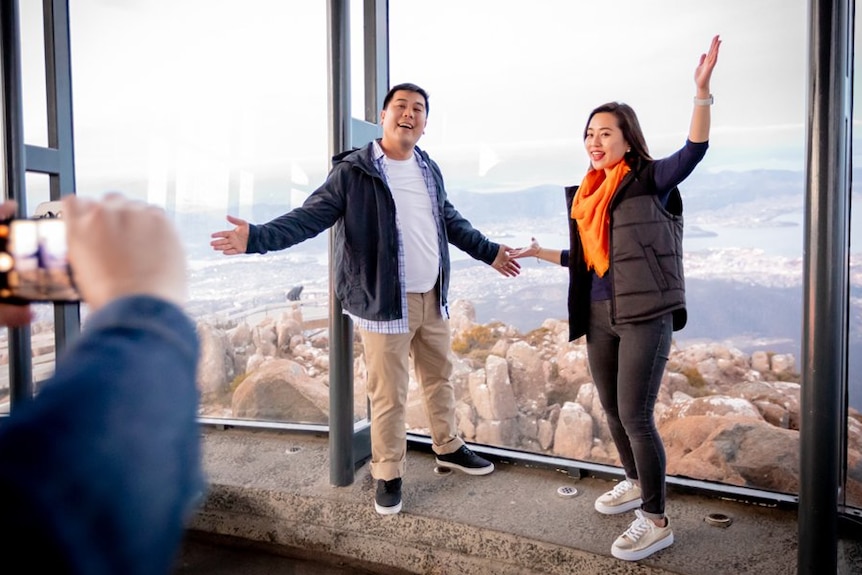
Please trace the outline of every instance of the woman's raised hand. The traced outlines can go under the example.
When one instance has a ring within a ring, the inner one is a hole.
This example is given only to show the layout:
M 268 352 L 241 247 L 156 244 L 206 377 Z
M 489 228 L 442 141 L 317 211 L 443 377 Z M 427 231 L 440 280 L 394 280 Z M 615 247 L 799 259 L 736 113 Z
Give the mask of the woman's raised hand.
M 718 58 L 721 41 L 718 35 L 713 37 L 708 53 L 701 54 L 698 66 L 695 71 L 695 82 L 699 92 L 701 91 L 709 93 L 709 85 L 712 72 L 717 62 Z

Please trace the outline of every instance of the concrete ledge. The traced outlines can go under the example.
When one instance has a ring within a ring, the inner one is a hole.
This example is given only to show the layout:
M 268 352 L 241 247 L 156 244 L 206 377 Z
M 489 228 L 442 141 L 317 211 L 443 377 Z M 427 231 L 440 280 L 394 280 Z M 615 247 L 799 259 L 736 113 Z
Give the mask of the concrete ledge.
M 382 572 L 437 574 L 506 575 L 592 573 L 629 574 L 787 574 L 796 572 L 796 511 L 669 492 L 668 513 L 674 527 L 675 545 L 639 563 L 623 562 L 610 556 L 610 545 L 632 520 L 634 515 L 603 516 L 593 510 L 593 499 L 614 485 L 609 481 L 591 478 L 576 480 L 554 470 L 502 464 L 488 477 L 472 477 L 457 473 L 435 475 L 433 455 L 419 451 L 409 451 L 403 492 L 404 508 L 397 516 L 380 517 L 373 509 L 374 484 L 366 466 L 358 470 L 354 484 L 346 487 L 329 486 L 327 437 L 312 434 L 209 428 L 203 432 L 205 463 L 211 486 L 206 502 L 191 524 L 193 530 L 303 551 L 303 555 L 325 554 L 379 566 Z M 708 513 L 723 513 L 733 520 L 729 528 L 712 527 L 703 521 Z M 559 498 L 557 488 L 564 485 L 575 486 L 580 494 L 572 498 Z
M 369 505 L 353 505 L 255 490 L 215 487 L 206 508 L 197 518 L 194 529 L 304 550 L 306 554 L 319 554 L 347 558 L 380 567 L 392 568 L 381 572 L 391 573 L 393 568 L 408 573 L 451 573 L 499 575 L 594 573 L 670 573 L 662 569 L 637 567 L 621 570 L 617 560 L 512 534 L 499 532 L 444 520 L 405 514 L 380 519 Z

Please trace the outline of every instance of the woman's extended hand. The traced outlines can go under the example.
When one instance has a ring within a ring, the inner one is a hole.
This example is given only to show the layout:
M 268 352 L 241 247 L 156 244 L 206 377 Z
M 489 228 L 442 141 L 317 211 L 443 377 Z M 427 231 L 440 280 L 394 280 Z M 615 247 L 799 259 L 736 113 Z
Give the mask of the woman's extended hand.
M 526 247 L 516 248 L 509 251 L 509 257 L 513 259 L 528 257 L 537 257 L 541 248 L 537 240 L 533 237 L 530 245 Z

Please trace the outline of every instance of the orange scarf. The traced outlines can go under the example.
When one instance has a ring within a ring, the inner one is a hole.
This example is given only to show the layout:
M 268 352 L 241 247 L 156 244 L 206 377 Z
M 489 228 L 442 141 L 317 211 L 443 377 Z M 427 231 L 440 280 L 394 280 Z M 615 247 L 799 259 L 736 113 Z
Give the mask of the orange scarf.
M 620 161 L 610 171 L 590 169 L 583 179 L 572 205 L 571 216 L 577 221 L 579 233 L 584 252 L 587 269 L 593 269 L 601 277 L 605 275 L 609 267 L 609 218 L 608 209 L 612 196 L 623 178 L 630 170 L 625 161 Z

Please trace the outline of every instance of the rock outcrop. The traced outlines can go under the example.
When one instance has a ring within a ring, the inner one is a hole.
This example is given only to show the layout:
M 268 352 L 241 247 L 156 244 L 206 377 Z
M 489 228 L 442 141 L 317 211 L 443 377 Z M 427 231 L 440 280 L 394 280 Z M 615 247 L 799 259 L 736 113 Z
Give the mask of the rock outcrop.
M 798 492 L 800 384 L 793 355 L 758 352 L 749 355 L 719 342 L 681 347 L 673 345 L 655 411 L 656 423 L 666 445 L 668 474 L 789 493 Z M 618 466 L 619 460 L 589 371 L 585 341 L 567 342 L 567 322 L 549 319 L 538 329 L 524 335 L 502 324 L 478 325 L 472 304 L 463 300 L 452 303 L 453 379 L 457 402 L 456 414 L 459 432 L 469 441 Z M 302 422 L 326 422 L 328 415 L 328 341 L 325 330 L 304 331 L 299 303 L 277 319 L 267 318 L 258 325 L 199 326 L 203 347 L 199 382 L 204 399 L 201 413 L 216 416 Z M 848 493 L 862 497 L 862 417 L 854 410 L 848 423 Z M 428 428 L 420 387 L 411 373 L 406 423 L 413 432 L 426 433 Z M 365 371 L 359 335 L 354 344 L 354 388 L 357 419 L 365 417 Z

